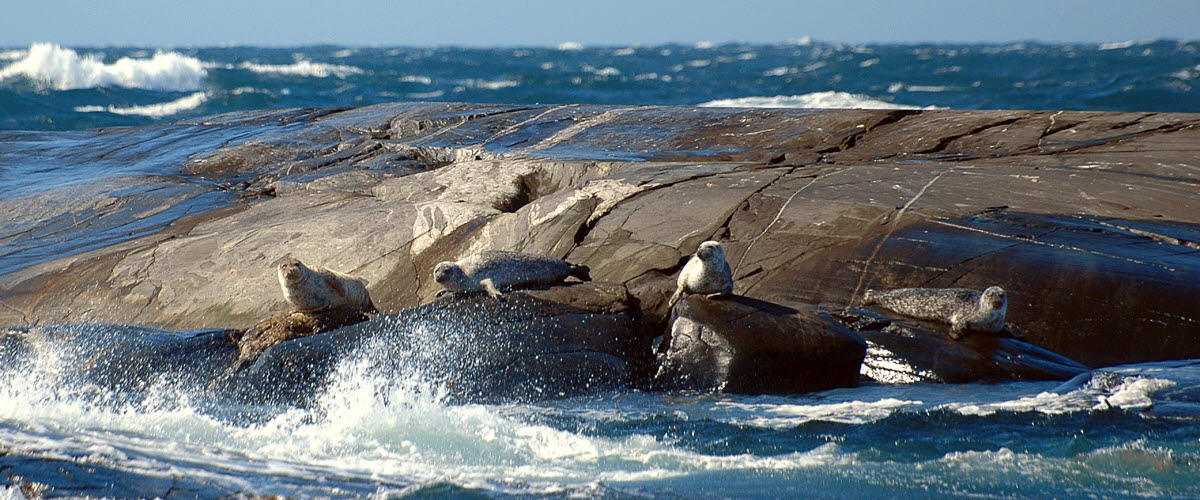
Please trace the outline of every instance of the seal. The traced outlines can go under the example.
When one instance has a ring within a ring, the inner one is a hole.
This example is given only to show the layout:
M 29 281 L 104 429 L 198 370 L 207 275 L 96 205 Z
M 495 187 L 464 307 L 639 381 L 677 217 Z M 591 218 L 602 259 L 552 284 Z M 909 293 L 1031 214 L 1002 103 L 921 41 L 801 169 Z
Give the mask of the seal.
M 677 301 L 681 299 L 687 294 L 706 294 L 710 297 L 725 294 L 733 294 L 734 282 L 731 269 L 726 259 L 723 247 L 718 241 L 705 241 L 699 245 L 696 252 L 685 265 L 680 274 L 677 281 L 677 289 L 668 302 L 668 309 L 672 308 Z
M 286 300 L 295 312 L 311 312 L 343 307 L 353 307 L 365 312 L 378 312 L 370 297 L 366 287 L 367 283 L 364 279 L 317 266 L 309 267 L 294 258 L 287 258 L 277 266 L 278 278 Z
M 547 285 L 563 282 L 568 276 L 573 276 L 583 281 L 591 281 L 589 267 L 569 263 L 565 260 L 539 255 L 505 251 L 489 250 L 455 261 L 445 261 L 436 265 L 433 272 L 434 280 L 451 293 L 467 293 L 483 291 L 496 298 L 502 298 L 501 290 L 506 290 L 534 285 Z
M 958 340 L 968 331 L 996 333 L 1004 329 L 1007 303 L 1005 290 L 998 286 L 992 286 L 981 292 L 974 290 L 958 288 L 906 288 L 884 291 L 868 290 L 863 297 L 863 305 L 876 305 L 906 316 L 950 324 L 949 337 Z

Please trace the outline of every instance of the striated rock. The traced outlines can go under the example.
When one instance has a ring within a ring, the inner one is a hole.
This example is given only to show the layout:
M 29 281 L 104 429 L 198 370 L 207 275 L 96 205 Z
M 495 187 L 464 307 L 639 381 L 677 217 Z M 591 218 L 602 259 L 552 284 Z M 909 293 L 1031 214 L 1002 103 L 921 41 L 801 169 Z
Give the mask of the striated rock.
M 744 297 L 732 296 L 709 299 L 701 296 L 691 296 L 679 302 L 672 316 L 671 327 L 659 350 L 659 366 L 651 381 L 651 386 L 656 389 L 714 390 L 746 394 L 795 394 L 857 385 L 860 368 L 867 347 L 862 338 L 846 328 L 834 317 L 810 307 L 795 309 Z
M 169 328 L 244 328 L 281 307 L 270 264 L 285 254 L 369 279 L 371 296 L 383 312 L 428 304 L 440 288 L 428 278 L 434 264 L 485 250 L 509 250 L 547 255 L 590 267 L 594 279 L 629 285 L 652 329 L 667 319 L 661 282 L 671 283 L 698 243 L 722 241 L 741 295 L 770 302 L 828 304 L 840 309 L 858 306 L 866 289 L 1003 286 L 1009 295 L 1008 321 L 1031 343 L 1094 366 L 1168 359 L 1199 358 L 1200 248 L 1200 115 L 1053 111 L 810 110 L 436 103 L 401 103 L 349 109 L 244 112 L 146 127 L 58 133 L 0 132 L 0 153 L 9 164 L 54 165 L 65 176 L 95 176 L 68 185 L 31 184 L 0 195 L 0 324 L 27 325 L 103 321 Z

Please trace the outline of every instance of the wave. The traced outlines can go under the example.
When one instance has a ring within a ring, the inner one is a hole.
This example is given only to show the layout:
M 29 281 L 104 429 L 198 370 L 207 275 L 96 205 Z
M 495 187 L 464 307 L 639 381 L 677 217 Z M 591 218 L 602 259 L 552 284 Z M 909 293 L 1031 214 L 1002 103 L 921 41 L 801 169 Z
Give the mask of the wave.
M 585 47 L 582 43 L 568 41 L 561 43 L 557 46 L 557 49 L 563 51 L 568 51 L 581 50 Z
M 363 69 L 353 66 L 324 63 L 302 60 L 291 64 L 281 65 L 244 62 L 236 66 L 237 69 L 243 69 L 262 74 L 277 74 L 318 77 L 323 78 L 331 76 L 342 78 L 352 75 L 366 73 Z M 235 69 L 235 67 L 226 66 L 230 69 Z
M 122 115 L 138 115 L 157 118 L 171 115 L 198 107 L 208 99 L 208 92 L 197 92 L 173 101 L 153 104 L 124 107 L 108 106 L 97 106 L 93 105 L 74 107 L 75 112 L 105 112 Z M 239 93 L 240 88 L 234 90 L 235 94 Z
M 472 79 L 467 79 L 465 80 L 461 80 L 459 83 L 466 88 L 478 89 L 495 90 L 519 86 L 520 82 L 513 80 L 494 80 Z
M 0 60 L 12 60 L 24 58 L 27 54 L 27 51 L 23 50 L 9 50 L 5 51 L 0 51 Z
M 94 54 L 80 55 L 71 49 L 48 43 L 32 43 L 25 55 L 0 71 L 0 81 L 10 78 L 23 77 L 44 83 L 57 90 L 65 90 L 115 86 L 156 90 L 179 91 L 200 89 L 206 73 L 203 63 L 197 59 L 174 52 L 158 51 L 150 59 L 121 58 L 110 64 L 105 63 L 100 55 Z
M 827 108 L 850 109 L 937 109 L 932 106 L 926 108 L 889 102 L 872 98 L 868 96 L 835 91 L 826 91 L 800 95 L 764 97 L 758 96 L 716 100 L 702 103 L 697 106 L 704 107 L 741 107 L 764 108 Z

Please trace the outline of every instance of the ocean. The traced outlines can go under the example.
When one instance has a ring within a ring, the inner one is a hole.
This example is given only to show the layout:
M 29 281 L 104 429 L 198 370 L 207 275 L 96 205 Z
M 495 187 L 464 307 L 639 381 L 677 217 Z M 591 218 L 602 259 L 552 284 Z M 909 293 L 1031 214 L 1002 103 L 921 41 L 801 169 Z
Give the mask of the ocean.
M 798 396 L 749 396 L 632 390 L 528 404 L 451 404 L 445 390 L 416 372 L 375 370 L 377 353 L 365 347 L 340 363 L 332 384 L 305 408 L 216 404 L 203 393 L 163 378 L 133 399 L 61 378 L 72 353 L 48 347 L 33 364 L 0 365 L 0 499 L 37 496 L 36 483 L 50 485 L 49 495 L 120 497 L 217 497 L 244 494 L 308 497 L 523 498 L 750 498 L 755 497 L 1200 498 L 1200 359 L 1102 368 L 1067 382 L 887 385 L 877 383 Z M 618 47 L 497 48 L 227 47 L 61 47 L 50 43 L 0 49 L 0 130 L 64 130 L 143 125 L 240 110 L 303 107 L 346 107 L 398 101 L 438 101 L 735 106 L 991 109 L 1054 109 L 1171 112 L 1200 112 L 1200 42 L 1155 41 L 1076 45 L 1025 43 L 1002 45 L 852 45 L 800 40 L 770 45 L 712 44 Z M 0 194 L 97 175 L 81 169 L 75 179 L 24 171 L 0 158 Z

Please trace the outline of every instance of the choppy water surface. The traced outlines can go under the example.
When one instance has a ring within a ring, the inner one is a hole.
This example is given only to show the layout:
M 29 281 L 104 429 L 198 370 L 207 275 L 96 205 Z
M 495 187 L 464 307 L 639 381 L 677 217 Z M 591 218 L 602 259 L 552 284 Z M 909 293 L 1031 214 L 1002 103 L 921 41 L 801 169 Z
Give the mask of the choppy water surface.
M 310 496 L 576 496 L 704 498 L 825 496 L 832 497 L 1200 497 L 1200 362 L 1173 362 L 1107 369 L 1070 383 L 865 386 L 794 397 L 755 397 L 630 391 L 527 405 L 451 405 L 444 389 L 414 371 L 382 371 L 367 347 L 343 363 L 334 382 L 310 409 L 232 404 L 164 378 L 135 398 L 62 377 L 71 355 L 48 348 L 34 364 L 0 365 L 0 498 L 22 496 L 23 479 L 48 484 L 56 495 L 220 497 L 234 492 Z M 451 101 L 815 107 L 899 107 L 1077 109 L 1140 111 L 1200 111 L 1200 42 L 1157 41 L 1082 45 L 845 45 L 809 42 L 756 45 L 491 49 L 437 48 L 65 48 L 46 43 L 0 50 L 0 128 L 65 130 L 150 123 L 245 109 L 352 106 L 394 101 Z M 0 172 L 15 193 L 38 193 L 39 186 L 93 177 L 88 168 L 126 169 L 138 173 L 158 167 L 126 162 L 74 166 L 45 156 L 54 169 Z
M 310 409 L 221 404 L 200 391 L 182 389 L 165 376 L 139 398 L 65 380 L 60 367 L 71 355 L 45 348 L 33 365 L 7 368 L 0 377 L 0 465 L 6 474 L 47 483 L 58 493 L 145 497 L 172 494 L 211 497 L 234 493 L 340 496 L 382 494 L 452 496 L 474 492 L 488 496 L 630 496 L 690 498 L 804 496 L 876 497 L 886 495 L 1016 497 L 1146 496 L 1193 497 L 1200 472 L 1200 392 L 1200 362 L 1177 362 L 1140 365 L 1096 372 L 1067 383 L 866 386 L 793 397 L 716 396 L 712 394 L 616 392 L 594 397 L 521 405 L 448 405 L 444 390 L 414 372 L 381 370 L 375 352 L 367 346 L 341 364 L 334 382 Z
M 1136 111 L 1200 111 L 1200 41 L 1117 42 L 1095 45 L 1012 44 L 1008 45 L 846 45 L 803 41 L 769 45 L 713 44 L 588 48 L 566 43 L 562 48 L 353 48 L 330 46 L 290 48 L 227 47 L 211 48 L 68 48 L 46 43 L 0 49 L 0 129 L 72 129 L 139 124 L 246 109 L 350 106 L 399 101 L 453 101 L 468 102 L 819 107 L 938 107 L 961 109 L 1068 109 Z

